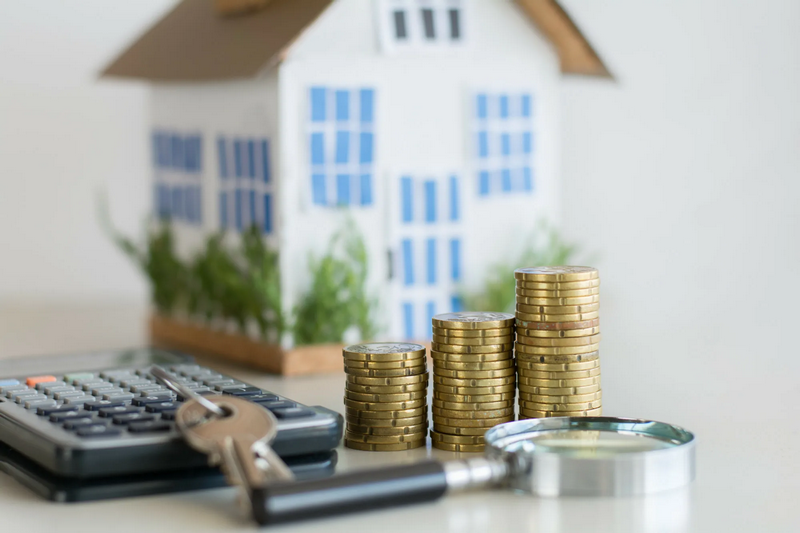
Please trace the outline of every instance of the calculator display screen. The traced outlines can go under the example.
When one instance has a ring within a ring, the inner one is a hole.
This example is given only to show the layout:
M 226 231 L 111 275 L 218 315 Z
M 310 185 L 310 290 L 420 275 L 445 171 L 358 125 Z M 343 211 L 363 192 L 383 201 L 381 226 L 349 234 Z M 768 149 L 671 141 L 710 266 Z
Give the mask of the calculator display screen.
M 75 354 L 42 356 L 20 357 L 9 359 L 0 359 L 0 377 L 16 377 L 34 375 L 45 373 L 54 375 L 80 371 L 100 371 L 106 369 L 133 367 L 144 367 L 156 364 L 161 365 L 181 364 L 187 361 L 188 357 L 160 350 L 143 348 L 139 349 L 109 350 L 111 351 Z

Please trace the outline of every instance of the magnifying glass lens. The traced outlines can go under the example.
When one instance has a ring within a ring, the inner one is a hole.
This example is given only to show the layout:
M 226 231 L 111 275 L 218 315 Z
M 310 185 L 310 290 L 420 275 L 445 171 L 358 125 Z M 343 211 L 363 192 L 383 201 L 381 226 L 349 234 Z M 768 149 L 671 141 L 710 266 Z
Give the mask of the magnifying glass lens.
M 522 439 L 511 442 L 504 447 L 505 451 L 513 453 L 554 453 L 568 457 L 581 458 L 602 458 L 615 456 L 628 453 L 637 453 L 657 450 L 674 447 L 675 443 L 671 441 L 638 434 L 613 431 L 579 430 L 554 430 L 533 433 L 526 436 Z

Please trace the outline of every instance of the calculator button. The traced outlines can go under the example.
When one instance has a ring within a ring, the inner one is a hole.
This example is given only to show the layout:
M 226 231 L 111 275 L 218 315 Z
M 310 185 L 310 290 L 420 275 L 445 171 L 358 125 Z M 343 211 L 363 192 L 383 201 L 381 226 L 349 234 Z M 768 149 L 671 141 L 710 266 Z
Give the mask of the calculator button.
M 63 381 L 52 381 L 50 382 L 42 382 L 35 384 L 35 388 L 40 391 L 48 388 L 64 387 L 69 385 Z
M 164 401 L 171 401 L 175 398 L 175 394 L 170 391 L 164 390 L 162 391 L 149 391 L 141 392 L 140 396 L 143 398 L 160 398 Z
M 68 430 L 78 429 L 83 427 L 96 426 L 108 426 L 105 422 L 98 421 L 97 419 L 91 418 L 79 418 L 64 422 L 63 427 Z
M 169 401 L 169 399 L 162 396 L 149 396 L 145 397 L 134 398 L 132 401 L 133 405 L 141 406 L 145 406 L 151 404 L 164 403 L 162 402 Z
M 77 435 L 84 437 L 105 437 L 118 436 L 121 432 L 119 429 L 102 425 L 93 425 L 88 427 L 84 427 L 77 430 Z
M 267 402 L 279 401 L 279 396 L 272 394 L 260 394 L 258 395 L 251 395 L 246 397 L 247 400 L 258 403 Z
M 124 393 L 123 389 L 118 387 L 111 387 L 109 388 L 93 388 L 91 391 L 92 394 L 96 396 L 101 396 L 105 394 L 109 394 Z
M 40 407 L 52 407 L 57 405 L 56 401 L 51 399 L 39 400 L 28 400 L 26 399 L 23 406 L 27 409 L 37 409 Z
M 95 400 L 84 403 L 84 408 L 92 411 L 96 411 L 102 408 L 109 407 L 123 406 L 126 404 L 124 402 L 120 401 Z
M 130 391 L 139 394 L 143 392 L 147 392 L 154 391 L 164 390 L 163 386 L 152 384 L 146 385 L 134 385 L 130 386 Z
M 140 413 L 142 408 L 131 406 L 118 406 L 116 407 L 109 407 L 100 409 L 98 413 L 100 417 L 111 417 L 115 415 L 123 414 Z
M 101 377 L 109 381 L 116 381 L 122 379 L 131 378 L 135 374 L 130 370 L 108 370 L 100 373 L 100 377 Z
M 17 383 L 18 384 L 12 384 L 0 386 L 0 394 L 5 395 L 11 392 L 17 391 L 28 390 L 28 387 L 25 385 Z M 15 380 L 9 380 L 9 384 L 12 381 L 17 381 Z
M 224 383 L 215 385 L 214 388 L 218 391 L 223 391 L 223 389 L 231 387 L 237 387 L 239 388 L 248 386 L 247 384 L 239 381 L 235 381 L 232 383 Z
M 285 408 L 273 409 L 272 412 L 277 418 L 281 419 L 298 418 L 312 416 L 315 414 L 313 410 L 303 407 L 292 407 L 290 408 Z
M 69 419 L 86 418 L 92 418 L 92 413 L 85 411 L 68 411 L 66 412 L 55 412 L 50 414 L 49 418 L 51 422 L 57 422 L 55 423 L 64 422 Z
M 16 403 L 21 404 L 25 402 L 23 401 L 30 400 L 43 400 L 48 399 L 46 395 L 38 394 L 34 391 L 30 391 L 33 393 L 19 394 L 15 394 L 12 398 Z
M 67 398 L 73 398 L 82 397 L 86 395 L 84 391 L 78 391 L 72 390 L 74 391 L 68 391 L 55 393 L 53 396 L 56 400 L 63 400 Z
M 93 396 L 86 395 L 82 396 L 69 397 L 65 398 L 63 400 L 64 405 L 70 405 L 79 406 L 84 404 L 87 402 L 94 401 L 95 399 Z
M 246 386 L 242 387 L 225 387 L 220 391 L 224 394 L 239 396 L 259 395 L 262 394 L 262 390 L 260 388 L 251 386 Z
M 169 410 L 166 410 L 161 412 L 161 419 L 163 420 L 174 421 L 177 413 L 179 409 L 173 409 Z
M 201 382 L 205 385 L 209 387 L 215 388 L 218 386 L 222 387 L 229 386 L 233 386 L 237 384 L 237 382 L 230 378 L 226 378 L 222 377 L 224 378 L 219 378 L 205 379 Z
M 95 390 L 109 389 L 116 388 L 114 384 L 103 381 L 101 382 L 93 382 L 82 385 L 82 390 L 89 392 Z
M 143 433 L 166 432 L 170 430 L 173 424 L 157 421 L 150 421 L 148 422 L 135 422 L 128 425 L 128 430 L 132 433 Z
M 114 424 L 120 425 L 124 425 L 133 422 L 143 422 L 148 421 L 155 420 L 155 415 L 148 413 L 132 413 L 126 414 L 114 415 L 112 419 Z
M 170 410 L 176 409 L 180 406 L 174 402 L 164 402 L 160 403 L 155 403 L 147 404 L 145 408 L 147 412 L 154 413 Z
M 20 383 L 18 380 L 14 379 L 0 379 L 0 392 L 3 392 L 3 389 L 6 387 L 19 385 Z
M 94 374 L 90 373 L 73 373 L 64 375 L 63 380 L 74 385 L 78 384 L 78 382 L 84 382 L 90 379 L 96 379 Z
M 17 397 L 23 396 L 29 396 L 38 395 L 38 391 L 25 387 L 24 389 L 18 390 L 10 390 L 6 393 L 6 397 L 15 401 Z
M 34 376 L 26 378 L 26 384 L 30 387 L 34 387 L 40 383 L 51 382 L 55 382 L 59 380 L 54 376 L 46 375 L 42 376 Z
M 102 397 L 104 400 L 111 401 L 131 401 L 135 396 L 131 393 L 122 393 L 110 394 L 104 393 Z
M 40 416 L 48 416 L 54 413 L 63 412 L 78 411 L 80 406 L 67 406 L 63 405 L 61 406 L 41 407 L 37 409 L 37 414 Z
M 150 385 L 154 383 L 152 381 L 138 376 L 128 379 L 124 379 L 119 382 L 121 387 L 130 387 L 136 385 Z
M 75 391 L 74 387 L 66 385 L 54 386 L 49 386 L 49 385 L 41 389 L 46 394 L 51 395 L 60 392 L 64 392 Z
M 209 395 L 214 395 L 215 393 L 207 387 L 190 387 L 191 390 L 196 393 L 204 396 Z M 186 398 L 179 394 L 177 397 L 178 401 L 186 401 Z
M 259 402 L 259 406 L 260 405 L 270 410 L 279 409 L 293 408 L 298 405 L 294 402 L 286 400 L 281 401 L 265 402 Z

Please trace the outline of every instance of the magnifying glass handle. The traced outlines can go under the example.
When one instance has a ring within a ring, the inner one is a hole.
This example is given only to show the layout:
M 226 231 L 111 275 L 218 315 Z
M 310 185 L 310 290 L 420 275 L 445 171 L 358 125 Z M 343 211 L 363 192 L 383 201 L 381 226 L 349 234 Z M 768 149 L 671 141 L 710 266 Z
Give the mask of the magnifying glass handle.
M 264 525 L 377 509 L 435 500 L 443 496 L 449 487 L 443 463 L 436 461 L 426 461 L 417 463 L 348 473 L 317 480 L 275 483 L 252 492 L 253 516 L 259 524 Z

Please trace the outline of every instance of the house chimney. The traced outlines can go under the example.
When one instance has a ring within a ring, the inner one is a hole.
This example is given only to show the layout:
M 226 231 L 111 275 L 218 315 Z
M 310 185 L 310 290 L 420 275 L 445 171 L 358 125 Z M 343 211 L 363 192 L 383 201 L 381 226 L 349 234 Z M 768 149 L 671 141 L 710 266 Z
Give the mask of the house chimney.
M 218 15 L 225 17 L 245 15 L 261 10 L 269 4 L 271 0 L 213 0 L 215 9 Z

